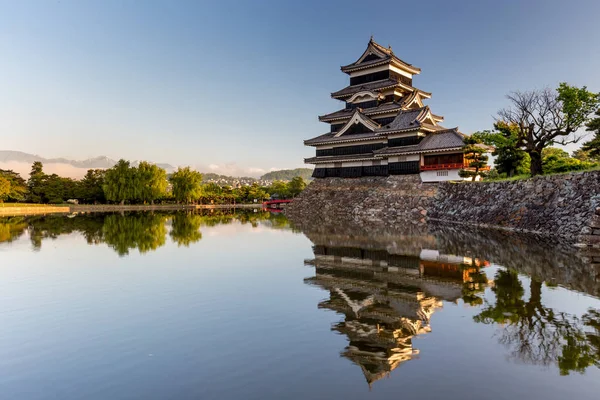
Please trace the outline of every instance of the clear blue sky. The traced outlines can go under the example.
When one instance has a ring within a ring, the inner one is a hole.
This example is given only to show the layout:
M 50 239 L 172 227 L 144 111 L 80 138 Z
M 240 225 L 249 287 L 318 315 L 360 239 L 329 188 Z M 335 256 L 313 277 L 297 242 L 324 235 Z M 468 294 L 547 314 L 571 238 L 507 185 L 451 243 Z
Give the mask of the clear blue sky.
M 600 1 L 398 1 L 142 1 L 52 1 L 0 0 L 0 149 L 20 150 L 50 157 L 62 156 L 80 159 L 99 155 L 206 167 L 212 164 L 240 170 L 298 167 L 314 150 L 303 147 L 302 140 L 327 132 L 328 126 L 317 121 L 317 115 L 337 110 L 343 104 L 329 98 L 329 93 L 347 85 L 348 78 L 338 67 L 356 61 L 372 35 L 383 45 L 391 44 L 397 56 L 423 69 L 413 85 L 434 94 L 429 103 L 435 113 L 446 116 L 444 126 L 459 126 L 464 133 L 491 128 L 495 112 L 507 104 L 504 96 L 509 90 L 554 87 L 562 80 L 600 92 Z

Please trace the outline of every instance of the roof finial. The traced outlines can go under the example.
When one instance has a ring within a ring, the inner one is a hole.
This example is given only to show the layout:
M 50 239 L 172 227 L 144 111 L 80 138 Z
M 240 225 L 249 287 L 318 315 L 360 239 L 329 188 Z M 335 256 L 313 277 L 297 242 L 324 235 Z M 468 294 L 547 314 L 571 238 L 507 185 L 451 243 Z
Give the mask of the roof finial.
M 370 40 L 371 41 L 375 40 L 374 39 L 373 33 L 372 35 L 371 33 Z

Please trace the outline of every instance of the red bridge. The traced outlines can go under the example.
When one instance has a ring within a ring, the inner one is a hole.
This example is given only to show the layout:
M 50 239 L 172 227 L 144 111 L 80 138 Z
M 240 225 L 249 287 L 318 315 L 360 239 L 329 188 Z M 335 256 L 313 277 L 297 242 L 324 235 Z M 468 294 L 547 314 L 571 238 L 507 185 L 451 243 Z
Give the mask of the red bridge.
M 281 208 L 283 204 L 291 203 L 293 201 L 291 200 L 270 200 L 262 203 L 263 209 L 267 209 L 273 211 L 281 211 Z
M 291 203 L 293 201 L 289 200 L 269 200 L 267 201 L 263 201 L 263 207 L 268 208 L 274 208 L 273 206 L 277 207 L 281 204 Z

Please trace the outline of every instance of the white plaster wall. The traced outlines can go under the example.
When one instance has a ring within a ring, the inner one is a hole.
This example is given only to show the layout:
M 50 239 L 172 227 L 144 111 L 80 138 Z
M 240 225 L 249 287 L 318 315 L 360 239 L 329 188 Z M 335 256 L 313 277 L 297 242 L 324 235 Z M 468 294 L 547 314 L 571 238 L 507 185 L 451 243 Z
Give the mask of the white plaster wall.
M 453 170 L 427 171 L 420 172 L 420 175 L 422 182 L 432 182 L 449 181 L 453 181 L 464 180 L 458 175 L 459 169 L 455 169 Z M 438 176 L 438 173 L 444 171 L 449 174 L 446 176 Z

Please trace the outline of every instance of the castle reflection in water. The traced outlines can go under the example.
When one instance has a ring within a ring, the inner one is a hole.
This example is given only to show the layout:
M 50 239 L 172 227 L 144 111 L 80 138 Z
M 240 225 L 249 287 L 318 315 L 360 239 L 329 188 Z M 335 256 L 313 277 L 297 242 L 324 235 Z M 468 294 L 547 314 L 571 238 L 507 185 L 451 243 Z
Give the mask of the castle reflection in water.
M 430 318 L 435 311 L 443 306 L 443 301 L 454 302 L 461 300 L 470 304 L 480 304 L 483 300 L 478 296 L 489 282 L 483 269 L 490 264 L 484 260 L 445 254 L 435 250 L 422 249 L 419 255 L 390 254 L 387 250 L 381 250 L 314 245 L 314 259 L 305 260 L 305 264 L 315 268 L 315 276 L 304 279 L 306 284 L 317 286 L 329 292 L 329 298 L 319 303 L 317 307 L 334 311 L 344 316 L 344 320 L 332 326 L 332 330 L 347 336 L 349 344 L 340 354 L 361 368 L 369 386 L 388 374 L 402 363 L 414 357 L 420 350 L 413 348 L 412 337 L 430 332 Z

